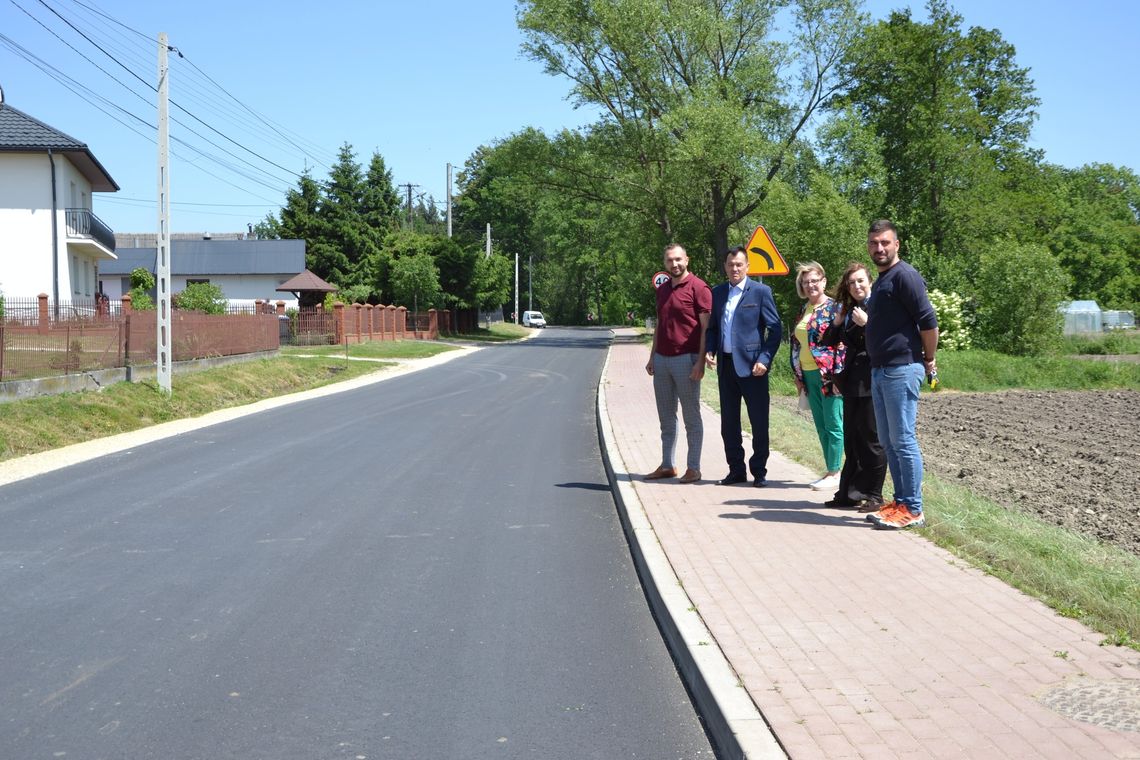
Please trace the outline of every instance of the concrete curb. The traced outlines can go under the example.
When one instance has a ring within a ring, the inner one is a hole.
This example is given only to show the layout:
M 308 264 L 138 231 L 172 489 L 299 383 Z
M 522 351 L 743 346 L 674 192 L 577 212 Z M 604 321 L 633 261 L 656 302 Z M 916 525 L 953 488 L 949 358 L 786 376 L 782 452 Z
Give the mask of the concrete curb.
M 661 546 L 636 493 L 629 473 L 625 469 L 610 423 L 605 391 L 610 356 L 608 352 L 597 391 L 596 413 L 603 461 L 619 513 L 645 593 L 672 654 L 721 757 L 736 760 L 786 760 L 786 755 L 684 590 Z

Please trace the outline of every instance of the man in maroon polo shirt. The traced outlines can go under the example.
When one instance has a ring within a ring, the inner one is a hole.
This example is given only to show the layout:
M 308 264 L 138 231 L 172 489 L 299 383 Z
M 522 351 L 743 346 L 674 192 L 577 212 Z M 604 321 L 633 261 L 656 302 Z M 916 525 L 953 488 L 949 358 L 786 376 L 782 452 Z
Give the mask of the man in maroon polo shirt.
M 680 483 L 694 483 L 701 479 L 700 465 L 703 429 L 699 405 L 701 380 L 704 373 L 705 334 L 712 306 L 711 290 L 707 284 L 688 270 L 688 258 L 683 246 L 672 244 L 664 249 L 664 266 L 671 278 L 656 290 L 657 318 L 650 361 L 646 365 L 646 372 L 652 376 L 661 432 L 662 450 L 661 465 L 645 479 L 652 480 L 677 477 L 674 456 L 677 433 L 677 406 L 679 401 L 685 426 L 687 445 L 687 469 L 680 479 Z

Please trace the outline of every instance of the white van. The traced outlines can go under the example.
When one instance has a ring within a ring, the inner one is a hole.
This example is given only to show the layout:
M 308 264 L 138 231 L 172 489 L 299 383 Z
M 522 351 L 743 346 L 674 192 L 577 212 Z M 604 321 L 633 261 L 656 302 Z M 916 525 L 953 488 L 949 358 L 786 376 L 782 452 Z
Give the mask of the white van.
M 543 315 L 540 311 L 524 311 L 522 318 L 522 324 L 527 327 L 544 328 L 546 325 L 546 321 Z

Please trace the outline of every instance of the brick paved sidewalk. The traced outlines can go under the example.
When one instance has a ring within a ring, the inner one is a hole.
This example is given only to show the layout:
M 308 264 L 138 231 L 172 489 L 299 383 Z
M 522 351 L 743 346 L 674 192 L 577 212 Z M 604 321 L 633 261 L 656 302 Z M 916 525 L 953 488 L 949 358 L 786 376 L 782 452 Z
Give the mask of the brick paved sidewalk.
M 824 509 L 821 503 L 832 495 L 813 492 L 805 485 L 818 475 L 774 452 L 769 464 L 769 488 L 714 485 L 726 472 L 717 416 L 706 407 L 701 483 L 647 482 L 641 476 L 659 465 L 660 441 L 645 345 L 616 342 L 602 380 L 603 410 L 612 432 L 610 459 L 616 481 L 628 480 L 678 580 L 783 749 L 793 758 L 1140 758 L 1140 654 L 1130 649 L 1098 645 L 1103 636 L 1055 613 L 1037 601 L 976 570 L 915 534 L 873 531 L 858 513 Z M 684 461 L 684 434 L 678 443 L 678 461 Z M 653 578 L 657 585 L 676 583 L 672 578 Z

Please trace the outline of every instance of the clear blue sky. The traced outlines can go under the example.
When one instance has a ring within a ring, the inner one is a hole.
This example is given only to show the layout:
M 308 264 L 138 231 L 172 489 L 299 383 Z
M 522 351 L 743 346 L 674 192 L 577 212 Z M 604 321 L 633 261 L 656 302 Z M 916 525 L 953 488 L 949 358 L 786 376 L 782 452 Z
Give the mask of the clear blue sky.
M 163 31 L 186 58 L 171 57 L 171 98 L 194 116 L 172 107 L 171 135 L 219 157 L 230 169 L 175 143 L 171 175 L 172 229 L 177 232 L 239 232 L 277 208 L 307 162 L 323 180 L 340 144 L 350 142 L 363 165 L 377 149 L 399 182 L 444 201 L 448 161 L 459 167 L 479 145 L 494 142 L 528 125 L 551 131 L 592 122 L 591 112 L 573 109 L 564 97 L 569 87 L 521 55 L 513 1 L 444 0 L 302 3 L 293 1 L 148 3 L 137 0 L 0 0 L 0 34 L 78 82 L 78 86 L 153 124 L 154 96 L 135 75 L 151 84 L 156 79 L 156 35 Z M 1135 136 L 1140 113 L 1135 92 L 1134 34 L 1140 29 L 1140 3 L 1094 0 L 1080 8 L 1053 0 L 960 0 L 953 4 L 968 25 L 996 28 L 1017 48 L 1019 65 L 1029 66 L 1042 104 L 1032 143 L 1052 162 L 1069 166 L 1101 161 L 1140 170 L 1140 153 Z M 128 129 L 24 59 L 0 36 L 0 84 L 8 103 L 87 144 L 123 189 L 118 193 L 96 195 L 95 212 L 117 232 L 142 232 L 155 230 L 156 150 L 148 126 L 104 103 L 103 108 L 144 134 Z M 924 20 L 923 4 L 870 0 L 866 8 L 876 19 L 908 4 Z M 55 9 L 131 70 L 125 70 L 60 20 L 44 4 Z M 21 7 L 91 60 L 87 61 L 26 14 Z M 245 106 L 274 126 L 258 125 Z M 271 129 L 284 132 L 295 147 Z

